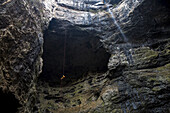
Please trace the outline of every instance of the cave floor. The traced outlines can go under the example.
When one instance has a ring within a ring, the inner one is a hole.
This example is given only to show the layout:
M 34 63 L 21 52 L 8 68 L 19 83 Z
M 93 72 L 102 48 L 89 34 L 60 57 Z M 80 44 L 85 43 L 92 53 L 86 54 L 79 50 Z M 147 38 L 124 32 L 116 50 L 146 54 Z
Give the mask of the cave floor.
M 106 77 L 107 76 L 106 72 L 105 74 L 101 73 L 91 73 L 89 77 L 88 75 L 86 78 L 79 80 L 76 82 L 72 83 L 72 85 L 67 86 L 53 87 L 49 86 L 48 83 L 44 84 L 43 82 L 39 82 L 39 86 L 37 87 L 39 100 L 39 104 L 38 104 L 40 112 L 44 112 L 63 113 L 77 113 L 81 111 L 82 112 L 87 112 L 92 109 L 95 108 L 103 103 L 102 99 L 100 98 L 99 98 L 101 93 L 105 90 L 105 85 L 107 82 L 108 81 Z
M 124 109 L 129 113 L 137 113 L 136 110 L 140 110 L 140 113 L 149 113 L 156 110 L 160 107 L 165 111 L 167 111 L 169 107 L 169 96 L 170 92 L 169 88 L 170 76 L 170 63 L 160 67 L 149 69 L 145 69 L 128 71 L 124 72 L 125 76 L 121 76 L 116 78 L 109 78 L 111 72 L 101 73 L 89 73 L 87 77 L 78 80 L 67 86 L 53 87 L 48 84 L 41 81 L 38 82 L 37 90 L 38 96 L 38 101 L 36 105 L 38 108 L 38 113 L 123 113 Z M 144 83 L 140 83 L 143 79 L 145 79 Z M 159 101 L 157 97 L 161 98 Z M 144 108 L 144 112 L 142 109 L 140 108 Z M 150 106 L 149 108 L 146 106 Z

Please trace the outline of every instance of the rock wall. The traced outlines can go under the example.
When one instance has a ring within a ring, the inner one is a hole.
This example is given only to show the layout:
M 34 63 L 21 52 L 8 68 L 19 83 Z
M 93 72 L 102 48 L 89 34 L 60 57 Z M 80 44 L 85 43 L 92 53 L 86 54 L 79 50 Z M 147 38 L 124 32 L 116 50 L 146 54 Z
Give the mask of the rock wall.
M 100 113 L 156 113 L 169 113 L 170 111 L 169 107 L 170 107 L 169 99 L 170 95 L 170 62 L 169 58 L 170 54 L 170 50 L 169 46 L 170 42 L 169 40 L 162 43 L 157 43 L 156 45 L 148 47 L 142 47 L 134 48 L 134 53 L 132 54 L 134 62 L 133 64 L 129 65 L 125 55 L 123 51 L 117 54 L 112 54 L 109 63 L 109 71 L 105 73 L 89 73 L 84 77 L 80 79 L 68 86 L 54 87 L 50 87 L 49 85 L 39 81 L 38 89 L 39 95 L 39 103 L 36 104 L 41 112 L 64 113 Z
M 42 61 L 41 56 L 42 52 L 43 36 L 42 31 L 44 27 L 45 23 L 45 17 L 43 17 L 43 7 L 38 1 L 28 0 L 2 0 L 0 3 L 0 87 L 4 92 L 8 92 L 12 94 L 10 95 L 14 95 L 21 105 L 19 112 L 24 113 L 30 112 L 33 110 L 36 99 L 35 86 L 36 80 L 38 76 L 41 71 Z M 13 106 L 8 106 L 7 110 L 8 109 Z
M 82 29 L 94 34 L 102 39 L 101 41 L 106 49 L 111 55 L 108 65 L 108 71 L 104 73 L 88 73 L 87 76 L 80 79 L 68 86 L 62 87 L 50 87 L 49 84 L 45 84 L 41 81 L 39 81 L 39 86 L 38 90 L 39 94 L 39 101 L 38 105 L 41 112 L 68 113 L 131 113 L 166 113 L 170 112 L 170 105 L 169 101 L 170 93 L 170 84 L 169 80 L 170 76 L 169 67 L 170 63 L 169 56 L 170 58 L 169 47 L 170 43 L 169 28 L 169 15 L 170 11 L 168 5 L 169 1 L 165 0 L 164 1 L 156 0 L 151 1 L 147 0 L 122 0 L 115 6 L 112 0 L 110 4 L 104 4 L 99 1 L 91 2 L 91 6 L 89 10 L 84 10 L 73 7 L 72 2 L 60 1 L 57 2 L 58 7 L 52 12 L 57 14 L 55 18 L 69 21 L 72 25 L 78 26 Z M 120 29 L 121 29 L 123 34 L 126 36 L 127 40 L 123 39 Z M 109 8 L 112 13 L 108 12 L 108 6 Z

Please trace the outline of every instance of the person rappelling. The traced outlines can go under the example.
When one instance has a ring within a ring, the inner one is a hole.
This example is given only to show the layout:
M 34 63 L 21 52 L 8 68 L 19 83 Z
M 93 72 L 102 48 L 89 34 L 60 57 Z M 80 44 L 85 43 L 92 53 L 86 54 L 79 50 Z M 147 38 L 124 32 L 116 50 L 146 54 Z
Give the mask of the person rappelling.
M 65 78 L 64 74 L 61 78 L 61 80 Z

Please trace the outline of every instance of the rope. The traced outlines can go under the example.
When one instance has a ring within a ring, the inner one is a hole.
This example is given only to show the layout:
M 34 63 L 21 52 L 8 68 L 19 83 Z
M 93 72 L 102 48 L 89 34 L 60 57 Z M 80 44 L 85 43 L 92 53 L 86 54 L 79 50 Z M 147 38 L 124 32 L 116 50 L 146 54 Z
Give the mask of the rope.
M 63 62 L 63 76 L 65 73 L 65 62 L 66 50 L 66 41 L 67 33 L 65 29 L 65 34 L 64 45 L 64 49 Z
M 63 75 L 61 79 L 61 80 L 65 78 L 66 77 L 65 74 L 65 69 L 66 55 L 66 44 L 67 34 L 67 30 L 65 30 L 65 35 L 64 44 L 64 48 L 63 61 Z M 70 76 L 67 77 L 73 82 Z
M 65 75 L 65 58 L 66 54 L 65 56 L 66 52 L 66 40 L 67 34 L 66 33 L 67 33 L 65 29 L 65 37 L 63 38 L 65 38 L 64 41 L 64 47 L 63 60 L 63 74 L 60 80 L 60 87 L 62 95 L 63 95 L 62 88 L 62 79 L 66 78 L 65 77 L 64 73 Z

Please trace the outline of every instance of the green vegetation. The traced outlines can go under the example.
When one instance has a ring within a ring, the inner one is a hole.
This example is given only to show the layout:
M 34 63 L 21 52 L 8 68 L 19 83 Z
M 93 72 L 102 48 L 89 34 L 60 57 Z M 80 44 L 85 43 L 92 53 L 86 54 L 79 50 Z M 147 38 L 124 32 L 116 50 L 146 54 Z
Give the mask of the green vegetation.
M 143 56 L 144 59 L 147 60 L 156 58 L 158 56 L 158 52 L 151 50 L 150 50 L 146 51 L 146 52 Z
M 113 8 L 116 8 L 117 6 L 117 4 L 115 4 L 114 3 Z

